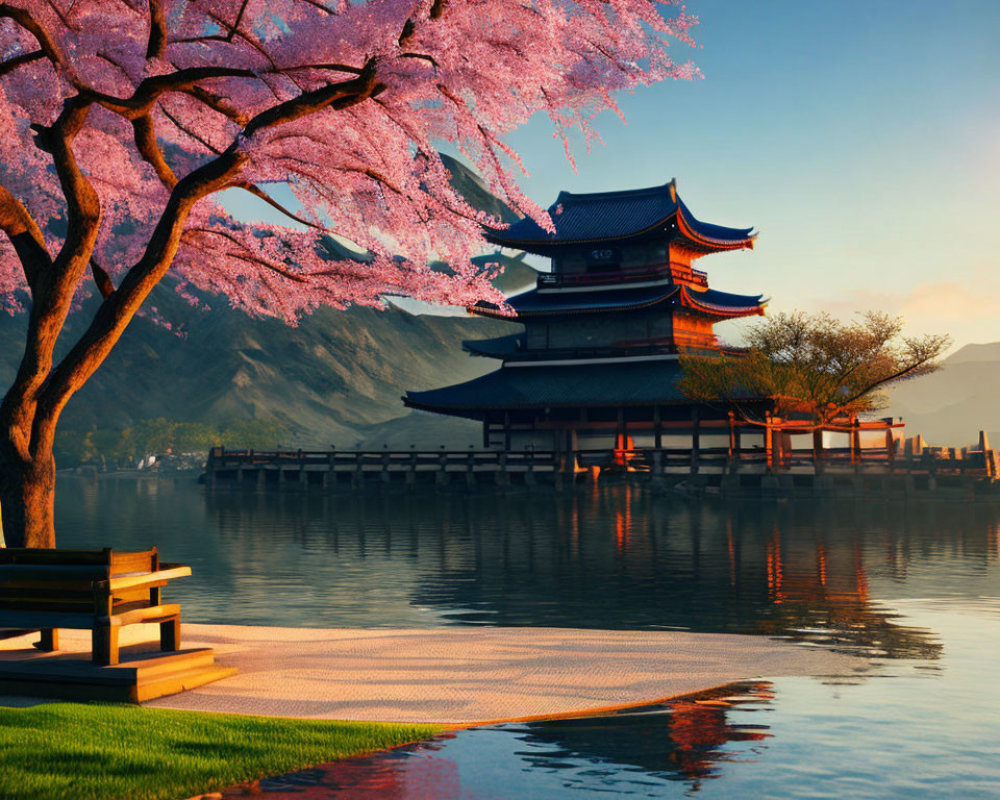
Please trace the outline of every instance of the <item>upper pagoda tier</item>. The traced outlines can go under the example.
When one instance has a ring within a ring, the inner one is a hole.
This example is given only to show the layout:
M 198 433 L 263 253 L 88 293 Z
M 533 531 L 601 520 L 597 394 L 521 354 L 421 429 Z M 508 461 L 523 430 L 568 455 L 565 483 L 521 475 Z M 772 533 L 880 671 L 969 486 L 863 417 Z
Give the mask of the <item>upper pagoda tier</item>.
M 768 299 L 761 295 L 743 295 L 668 283 L 659 283 L 645 286 L 626 286 L 610 292 L 607 287 L 595 287 L 586 291 L 556 292 L 532 289 L 509 298 L 505 308 L 483 301 L 467 308 L 474 315 L 521 322 L 562 318 L 584 314 L 605 316 L 613 312 L 630 312 L 658 309 L 671 313 L 678 311 L 698 314 L 717 320 L 763 314 Z
M 548 211 L 555 227 L 555 233 L 548 232 L 527 216 L 503 230 L 490 229 L 485 237 L 495 244 L 555 258 L 566 251 L 599 242 L 603 248 L 655 240 L 666 240 L 674 251 L 685 254 L 688 260 L 711 253 L 752 247 L 756 235 L 751 228 L 732 228 L 703 222 L 694 217 L 677 193 L 675 179 L 666 184 L 642 189 L 583 194 L 562 191 Z

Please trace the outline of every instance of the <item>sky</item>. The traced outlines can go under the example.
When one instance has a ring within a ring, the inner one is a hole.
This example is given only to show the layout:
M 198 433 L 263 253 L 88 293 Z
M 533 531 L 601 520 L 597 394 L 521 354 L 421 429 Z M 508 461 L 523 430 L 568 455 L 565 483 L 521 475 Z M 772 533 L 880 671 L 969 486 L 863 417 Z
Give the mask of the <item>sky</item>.
M 520 184 L 540 205 L 549 206 L 561 189 L 577 192 L 606 191 L 661 184 L 675 177 L 680 195 L 700 220 L 737 227 L 754 225 L 760 232 L 754 251 L 712 255 L 699 261 L 714 289 L 771 296 L 770 311 L 825 310 L 846 319 L 859 310 L 876 309 L 904 316 L 907 333 L 950 333 L 956 344 L 1000 341 L 1000 0 L 837 0 L 688 0 L 687 9 L 702 21 L 694 33 L 700 49 L 673 44 L 676 61 L 694 60 L 703 73 L 703 80 L 666 82 L 619 98 L 627 124 L 608 112 L 595 121 L 604 142 L 588 153 L 580 142 L 574 149 L 578 170 L 575 174 L 546 120 L 538 118 L 510 138 L 531 173 Z M 718 328 L 727 339 L 738 339 L 738 330 Z
M 509 137 L 531 174 L 519 178 L 522 189 L 547 208 L 561 189 L 582 193 L 660 185 L 676 177 L 679 194 L 699 220 L 735 227 L 753 226 L 760 232 L 754 250 L 712 255 L 697 262 L 715 289 L 771 297 L 769 312 L 825 310 L 846 321 L 859 311 L 877 310 L 904 317 L 907 333 L 949 333 L 955 346 L 1000 341 L 1000 0 L 687 0 L 687 11 L 700 17 L 696 50 L 678 42 L 672 46 L 677 61 L 693 60 L 702 71 L 702 80 L 665 82 L 618 97 L 626 123 L 609 111 L 594 121 L 603 141 L 588 152 L 581 139 L 574 142 L 575 173 L 543 114 Z M 744 320 L 716 326 L 723 338 L 738 344 Z

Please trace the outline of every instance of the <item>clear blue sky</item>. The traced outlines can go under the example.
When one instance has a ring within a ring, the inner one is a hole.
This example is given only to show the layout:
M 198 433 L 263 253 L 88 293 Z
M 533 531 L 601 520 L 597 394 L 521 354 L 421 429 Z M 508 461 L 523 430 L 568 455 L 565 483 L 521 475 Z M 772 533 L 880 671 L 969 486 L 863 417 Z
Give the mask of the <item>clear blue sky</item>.
M 511 138 L 532 174 L 521 185 L 545 207 L 561 189 L 585 192 L 653 185 L 677 177 L 680 193 L 695 214 L 706 221 L 736 226 L 755 225 L 761 232 L 754 252 L 711 256 L 699 262 L 717 289 L 770 294 L 772 310 L 826 309 L 843 317 L 870 307 L 904 315 L 912 332 L 950 332 L 958 345 L 1000 339 L 1000 0 L 884 0 L 823 2 L 811 0 L 688 0 L 687 9 L 702 19 L 695 34 L 700 50 L 674 45 L 677 60 L 694 59 L 704 74 L 703 81 L 666 83 L 620 98 L 628 125 L 607 113 L 596 122 L 606 144 L 588 153 L 576 147 L 578 173 L 574 174 L 545 120 L 537 120 Z

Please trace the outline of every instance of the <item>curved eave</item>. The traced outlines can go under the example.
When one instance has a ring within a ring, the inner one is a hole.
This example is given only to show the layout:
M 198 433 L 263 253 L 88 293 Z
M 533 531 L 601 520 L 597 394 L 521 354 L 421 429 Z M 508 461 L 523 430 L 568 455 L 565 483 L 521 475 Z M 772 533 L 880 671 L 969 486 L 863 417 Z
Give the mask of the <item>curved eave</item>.
M 705 226 L 692 216 L 682 203 L 677 210 L 676 217 L 678 232 L 687 240 L 691 246 L 708 251 L 726 251 L 744 249 L 752 249 L 758 234 L 750 229 L 726 229 L 734 234 L 734 238 L 723 238 L 709 235 L 705 230 Z
M 674 216 L 676 212 L 672 212 L 666 216 L 650 225 L 638 230 L 619 235 L 571 238 L 525 239 L 507 239 L 494 234 L 501 232 L 486 230 L 484 237 L 488 242 L 512 249 L 521 250 L 541 255 L 547 255 L 553 251 L 566 247 L 598 243 L 621 243 L 641 239 L 652 233 L 664 231 L 665 227 Z
M 721 318 L 737 318 L 758 315 L 764 316 L 766 304 L 770 301 L 766 298 L 759 298 L 754 302 L 743 305 L 727 305 L 711 302 L 699 297 L 700 293 L 691 291 L 686 286 L 681 288 L 680 300 L 682 305 L 712 317 Z
M 472 314 L 516 322 L 522 322 L 526 320 L 536 320 L 548 318 L 640 310 L 652 307 L 674 298 L 682 288 L 677 285 L 670 285 L 664 292 L 646 299 L 615 303 L 605 303 L 593 306 L 583 305 L 568 305 L 564 307 L 554 306 L 544 308 L 519 310 L 512 307 L 509 312 L 499 307 L 492 308 L 485 306 L 471 306 L 466 309 Z M 576 300 L 580 295 L 571 295 Z M 512 304 L 518 298 L 511 298 Z
M 465 351 L 475 356 L 503 359 L 517 354 L 522 349 L 525 336 L 522 332 L 510 335 L 483 340 L 464 340 L 461 345 Z

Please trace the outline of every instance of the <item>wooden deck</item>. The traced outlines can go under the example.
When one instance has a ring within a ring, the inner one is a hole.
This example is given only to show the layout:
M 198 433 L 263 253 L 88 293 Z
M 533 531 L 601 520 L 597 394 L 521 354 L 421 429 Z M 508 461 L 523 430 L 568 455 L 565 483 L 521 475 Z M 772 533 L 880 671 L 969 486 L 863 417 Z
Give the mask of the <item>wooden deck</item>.
M 885 446 L 860 448 L 826 448 L 819 463 L 808 450 L 785 449 L 779 456 L 762 449 L 701 448 L 697 450 L 661 448 L 556 451 L 483 449 L 424 451 L 269 451 L 212 449 L 207 460 L 205 482 L 212 489 L 353 491 L 384 488 L 552 486 L 563 487 L 589 481 L 632 480 L 670 487 L 681 486 L 685 491 L 717 493 L 735 496 L 800 496 L 815 497 L 857 495 L 908 497 L 1000 497 L 997 451 L 989 449 L 908 447 L 901 452 Z
M 0 641 L 0 695 L 63 699 L 76 701 L 93 700 L 136 703 L 188 690 L 234 674 L 237 670 L 216 664 L 212 648 L 195 648 L 164 654 L 154 644 L 144 643 L 121 648 L 121 663 L 111 666 L 97 666 L 91 661 L 89 632 L 65 631 L 62 637 L 63 650 L 52 653 L 38 651 L 30 644 L 40 638 L 37 633 Z

